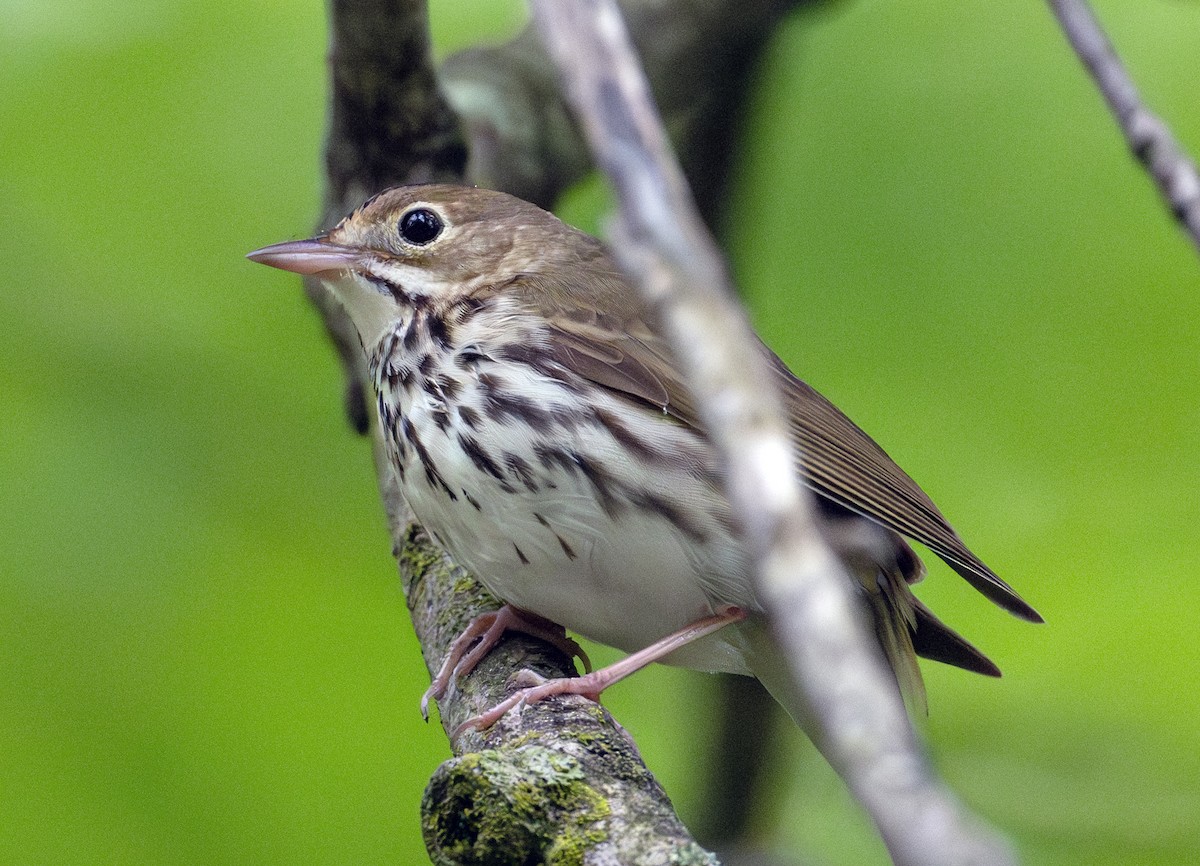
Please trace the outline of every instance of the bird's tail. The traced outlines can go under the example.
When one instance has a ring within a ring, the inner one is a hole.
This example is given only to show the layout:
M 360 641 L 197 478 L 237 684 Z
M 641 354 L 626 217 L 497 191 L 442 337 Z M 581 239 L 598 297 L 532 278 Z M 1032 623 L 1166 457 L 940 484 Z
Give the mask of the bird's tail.
M 926 693 L 917 660 L 920 656 L 989 676 L 1000 676 L 1000 670 L 985 655 L 943 622 L 912 594 L 909 584 L 920 571 L 905 567 L 906 559 L 897 557 L 897 567 L 886 569 L 875 564 L 868 568 L 861 562 L 853 569 L 867 621 L 894 676 L 894 683 L 912 714 L 921 716 L 927 712 Z M 760 618 L 753 618 L 740 626 L 745 644 L 744 655 L 753 673 L 802 728 L 812 737 L 807 700 L 796 685 L 766 621 Z

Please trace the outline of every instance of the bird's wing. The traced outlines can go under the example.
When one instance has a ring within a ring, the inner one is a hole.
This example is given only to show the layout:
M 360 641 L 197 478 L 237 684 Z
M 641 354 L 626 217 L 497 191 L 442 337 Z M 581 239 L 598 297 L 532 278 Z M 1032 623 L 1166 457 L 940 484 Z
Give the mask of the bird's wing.
M 776 355 L 763 346 L 785 401 L 794 442 L 800 450 L 803 478 L 810 487 L 840 504 L 930 548 L 987 598 L 1025 620 L 1040 622 L 1042 617 L 967 547 L 925 492 L 865 433 L 821 394 L 794 376 Z
M 800 452 L 802 480 L 809 488 L 849 509 L 931 549 L 987 598 L 1025 620 L 1040 622 L 1041 616 L 969 549 L 923 490 L 864 432 L 822 395 L 796 377 L 770 349 L 759 343 L 782 394 L 789 417 L 792 437 Z M 701 431 L 703 427 L 690 394 L 682 384 L 665 341 L 643 323 L 643 317 L 630 311 L 618 321 L 600 320 L 593 305 L 584 310 L 569 304 L 550 317 L 554 334 L 549 349 L 555 361 L 590 381 L 651 406 Z

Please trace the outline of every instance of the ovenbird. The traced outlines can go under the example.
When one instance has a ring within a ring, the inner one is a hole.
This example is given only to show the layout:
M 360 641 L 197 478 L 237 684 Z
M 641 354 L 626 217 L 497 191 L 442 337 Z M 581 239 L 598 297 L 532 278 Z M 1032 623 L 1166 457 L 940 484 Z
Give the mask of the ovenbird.
M 524 628 L 573 648 L 560 627 L 638 655 L 615 673 L 598 672 L 526 692 L 526 700 L 567 690 L 594 696 L 610 682 L 654 658 L 697 669 L 757 675 L 798 721 L 804 721 L 801 703 L 771 642 L 722 485 L 721 469 L 667 346 L 643 302 L 600 242 L 533 205 L 502 193 L 450 184 L 394 188 L 373 197 L 325 235 L 257 250 L 249 258 L 285 270 L 319 276 L 347 309 L 366 352 L 387 454 L 412 511 L 439 544 L 507 604 L 504 611 L 470 628 L 430 690 L 438 698 L 452 674 L 464 675 L 507 627 Z M 760 343 L 784 398 L 801 461 L 801 479 L 816 495 L 823 532 L 841 556 L 899 685 L 911 699 L 924 700 L 916 655 L 998 676 L 994 663 L 935 616 L 909 589 L 925 572 L 904 536 L 927 546 L 989 599 L 1022 618 L 1040 622 L 1039 615 L 967 548 L 927 495 L 861 430 Z M 514 702 L 510 700 L 476 723 L 489 724 Z M 460 661 L 473 639 L 485 640 Z

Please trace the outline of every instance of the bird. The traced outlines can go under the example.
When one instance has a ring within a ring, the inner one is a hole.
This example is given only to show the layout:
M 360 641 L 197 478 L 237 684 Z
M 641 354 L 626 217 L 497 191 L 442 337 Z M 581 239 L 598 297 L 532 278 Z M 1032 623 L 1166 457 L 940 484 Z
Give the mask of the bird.
M 769 632 L 723 483 L 722 468 L 670 349 L 651 312 L 604 243 L 529 202 L 498 191 L 453 184 L 418 184 L 381 191 L 316 238 L 274 244 L 247 254 L 255 262 L 320 279 L 343 306 L 361 338 L 387 459 L 412 513 L 440 546 L 505 604 L 474 621 L 454 645 L 421 704 L 441 697 L 453 678 L 465 676 L 507 630 L 528 631 L 582 657 L 587 673 L 577 677 L 527 682 L 525 688 L 463 727 L 487 728 L 512 708 L 566 692 L 598 699 L 603 688 L 652 661 L 758 678 L 802 727 L 808 725 L 803 704 Z M 783 398 L 801 481 L 814 495 L 820 529 L 847 569 L 856 598 L 909 706 L 926 705 L 918 656 L 994 677 L 1001 672 L 989 658 L 935 615 L 911 590 L 926 568 L 908 541 L 921 543 L 996 605 L 1027 621 L 1042 622 L 1040 615 L 970 550 L 924 491 L 864 432 L 758 340 L 757 345 Z M 566 630 L 633 655 L 596 672 Z

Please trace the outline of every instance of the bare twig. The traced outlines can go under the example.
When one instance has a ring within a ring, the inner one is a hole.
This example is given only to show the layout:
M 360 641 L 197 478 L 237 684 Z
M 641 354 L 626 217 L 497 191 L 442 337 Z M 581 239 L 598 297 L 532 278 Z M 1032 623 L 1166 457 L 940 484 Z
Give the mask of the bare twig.
M 327 228 L 375 192 L 396 184 L 440 180 L 461 180 L 465 162 L 465 144 L 457 125 L 456 117 L 436 87 L 424 0 L 334 0 L 330 5 L 330 87 L 329 128 L 325 143 L 326 194 L 320 228 Z M 368 430 L 370 417 L 366 397 L 366 368 L 357 333 L 342 308 L 316 278 L 305 278 L 306 293 L 322 315 L 346 373 L 345 406 L 353 427 L 363 434 Z
M 680 169 L 673 156 L 617 6 L 612 0 L 533 0 L 535 19 L 564 80 L 566 92 L 599 164 L 614 185 L 620 205 L 616 248 L 626 270 L 660 315 L 726 470 L 727 490 L 756 568 L 759 594 L 771 614 L 777 636 L 809 705 L 819 744 L 874 819 L 897 864 L 1011 863 L 1008 847 L 964 810 L 934 775 L 920 747 L 879 653 L 873 648 L 851 598 L 849 578 L 818 532 L 811 504 L 795 477 L 793 451 L 777 393 L 763 385 L 772 381 L 743 312 L 735 303 L 725 264 L 699 218 Z
M 1190 235 L 1194 245 L 1200 250 L 1200 176 L 1195 165 L 1174 137 L 1166 123 L 1147 107 L 1091 8 L 1086 0 L 1047 0 L 1074 50 L 1084 64 L 1110 107 L 1133 153 L 1153 177 L 1172 212 Z
M 773 778 L 794 768 L 794 763 L 780 761 L 781 735 L 793 725 L 763 686 L 753 678 L 730 674 L 717 681 L 713 706 L 708 713 L 719 721 L 708 757 L 703 763 L 704 791 L 699 814 L 688 825 L 702 842 L 720 852 L 726 861 L 731 861 L 736 851 L 759 843 L 751 837 L 775 818 L 778 804 Z M 769 866 L 765 859 L 759 866 Z

